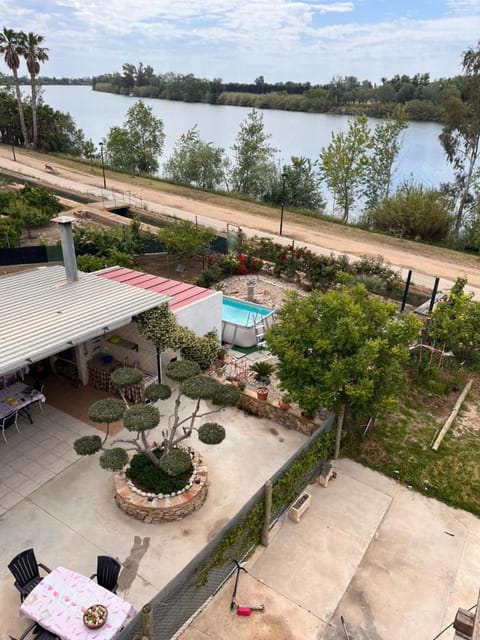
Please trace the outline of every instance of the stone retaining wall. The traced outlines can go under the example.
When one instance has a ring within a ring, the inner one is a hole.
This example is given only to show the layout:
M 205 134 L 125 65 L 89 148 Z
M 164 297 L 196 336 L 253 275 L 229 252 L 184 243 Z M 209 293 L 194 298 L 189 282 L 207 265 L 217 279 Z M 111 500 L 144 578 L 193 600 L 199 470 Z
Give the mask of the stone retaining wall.
M 118 507 L 128 515 L 132 517 L 147 523 L 155 523 L 163 521 L 171 521 L 180 520 L 197 510 L 204 504 L 208 493 L 208 469 L 205 462 L 198 452 L 195 451 L 193 461 L 195 472 L 195 478 L 191 487 L 177 495 L 163 498 L 155 498 L 142 496 L 134 492 L 128 484 L 124 471 L 115 473 L 115 499 Z
M 308 436 L 321 427 L 329 414 L 326 410 L 318 412 L 314 419 L 310 419 L 303 416 L 290 409 L 286 410 L 282 409 L 268 400 L 264 401 L 257 400 L 256 393 L 246 389 L 241 393 L 239 407 L 250 414 L 269 419 L 289 429 L 298 431 Z

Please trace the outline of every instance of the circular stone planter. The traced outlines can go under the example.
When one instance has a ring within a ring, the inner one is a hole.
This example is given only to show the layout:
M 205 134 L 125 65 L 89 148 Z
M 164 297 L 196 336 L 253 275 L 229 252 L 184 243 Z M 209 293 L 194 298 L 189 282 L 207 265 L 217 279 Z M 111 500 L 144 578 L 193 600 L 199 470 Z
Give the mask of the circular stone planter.
M 126 478 L 124 470 L 115 473 L 114 481 L 115 489 L 115 500 L 119 508 L 130 516 L 147 523 L 151 523 L 180 520 L 197 510 L 202 506 L 206 499 L 208 491 L 208 467 L 199 452 L 192 450 L 193 454 L 192 464 L 194 468 L 191 485 L 172 496 L 159 497 L 154 494 L 146 494 L 133 487 L 130 481 Z

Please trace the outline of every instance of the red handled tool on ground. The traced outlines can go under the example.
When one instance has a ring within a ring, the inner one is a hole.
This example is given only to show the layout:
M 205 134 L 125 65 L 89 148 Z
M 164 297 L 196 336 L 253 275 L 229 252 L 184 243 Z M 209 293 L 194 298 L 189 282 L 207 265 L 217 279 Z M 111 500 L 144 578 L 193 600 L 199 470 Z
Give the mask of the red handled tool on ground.
M 248 573 L 243 564 L 238 563 L 236 560 L 233 560 L 236 566 L 236 574 L 233 593 L 230 608 L 231 611 L 236 610 L 238 616 L 250 616 L 252 611 L 257 611 L 264 612 L 265 608 L 263 604 L 259 605 L 239 605 L 236 600 L 236 595 L 238 586 L 239 576 L 241 571 Z

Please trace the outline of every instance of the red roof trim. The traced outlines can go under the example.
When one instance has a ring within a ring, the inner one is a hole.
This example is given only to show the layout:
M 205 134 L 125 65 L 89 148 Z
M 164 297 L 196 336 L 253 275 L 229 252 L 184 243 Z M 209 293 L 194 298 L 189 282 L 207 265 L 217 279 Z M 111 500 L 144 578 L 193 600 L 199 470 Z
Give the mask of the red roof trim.
M 190 305 L 200 300 L 215 294 L 216 292 L 191 284 L 168 279 L 158 276 L 121 267 L 113 267 L 110 269 L 97 273 L 98 276 L 135 287 L 170 296 L 169 304 L 172 312 Z

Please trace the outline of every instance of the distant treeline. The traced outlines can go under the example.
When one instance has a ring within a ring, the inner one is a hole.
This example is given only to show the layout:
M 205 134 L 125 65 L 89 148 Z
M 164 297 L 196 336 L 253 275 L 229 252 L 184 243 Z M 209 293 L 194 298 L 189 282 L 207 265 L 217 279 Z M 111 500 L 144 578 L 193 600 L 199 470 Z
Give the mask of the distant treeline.
M 90 86 L 92 83 L 92 78 L 88 77 L 82 78 L 71 78 L 61 77 L 63 78 L 52 77 L 38 76 L 37 81 L 39 85 L 83 85 Z M 0 73 L 0 84 L 5 86 L 14 85 L 14 78 Z M 26 85 L 30 83 L 30 78 L 26 76 L 18 76 L 19 84 Z
M 397 75 L 390 79 L 382 78 L 381 84 L 376 85 L 367 80 L 361 81 L 354 76 L 336 77 L 326 84 L 313 85 L 309 83 L 287 82 L 267 83 L 261 75 L 252 83 L 224 83 L 219 77 L 212 80 L 196 77 L 192 74 L 185 75 L 172 73 L 156 74 L 151 66 L 127 64 L 122 66 L 122 73 L 105 74 L 92 78 L 92 85 L 94 90 L 133 96 L 141 98 L 157 98 L 189 102 L 197 102 L 268 109 L 322 113 L 358 114 L 363 113 L 373 117 L 383 117 L 389 114 L 396 105 L 404 105 L 409 120 L 442 121 L 445 101 L 451 96 L 462 97 L 462 76 L 430 81 L 429 74 Z

